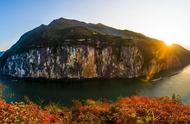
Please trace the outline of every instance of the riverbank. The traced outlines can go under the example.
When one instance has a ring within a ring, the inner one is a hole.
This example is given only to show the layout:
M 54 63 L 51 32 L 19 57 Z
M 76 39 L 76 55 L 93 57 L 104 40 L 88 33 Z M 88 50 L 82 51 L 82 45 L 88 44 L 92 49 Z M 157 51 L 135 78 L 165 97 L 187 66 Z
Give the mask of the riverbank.
M 129 97 L 119 98 L 116 102 L 88 100 L 84 101 L 74 101 L 72 106 L 69 108 L 54 104 L 51 104 L 47 106 L 42 106 L 35 104 L 31 102 L 23 103 L 24 102 L 16 103 L 7 103 L 2 100 L 0 102 L 0 123 L 32 123 L 30 124 L 37 123 L 45 124 L 56 123 L 65 124 L 69 123 L 74 124 L 84 124 L 88 123 L 93 124 L 104 123 L 108 124 L 113 123 L 120 124 L 129 123 L 127 124 L 144 123 L 153 123 L 158 124 L 162 123 L 166 124 L 175 123 L 190 123 L 190 106 L 179 103 L 176 99 L 172 99 L 167 97 L 152 97 L 135 96 Z

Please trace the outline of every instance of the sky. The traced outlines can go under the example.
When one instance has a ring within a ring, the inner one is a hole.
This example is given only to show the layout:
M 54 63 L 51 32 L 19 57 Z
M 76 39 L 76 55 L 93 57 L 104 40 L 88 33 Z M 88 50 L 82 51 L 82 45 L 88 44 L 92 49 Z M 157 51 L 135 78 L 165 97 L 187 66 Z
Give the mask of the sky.
M 25 32 L 29 31 L 42 24 L 49 24 L 53 20 L 62 17 L 70 19 L 74 19 L 87 22 L 94 23 L 100 23 L 120 29 L 126 29 L 142 33 L 148 36 L 162 40 L 164 40 L 168 45 L 174 43 L 180 44 L 186 48 L 190 50 L 190 0 L 0 0 L 0 50 L 5 50 L 11 47 L 15 43 L 19 40 L 19 39 Z

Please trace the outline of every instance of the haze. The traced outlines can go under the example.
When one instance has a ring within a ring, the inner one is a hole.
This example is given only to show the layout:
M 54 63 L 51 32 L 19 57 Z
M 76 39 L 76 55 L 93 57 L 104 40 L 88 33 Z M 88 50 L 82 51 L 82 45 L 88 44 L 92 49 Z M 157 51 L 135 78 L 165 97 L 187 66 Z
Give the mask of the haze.
M 0 50 L 5 50 L 12 46 L 19 39 L 21 35 L 30 30 L 42 24 L 46 24 L 50 23 L 54 19 L 62 17 L 71 19 L 75 19 L 87 22 L 94 23 L 101 23 L 117 28 L 122 29 L 126 29 L 142 33 L 148 36 L 162 40 L 163 40 L 168 44 L 176 43 L 180 44 L 189 50 L 190 42 L 189 44 L 190 36 L 190 1 L 186 0 L 121 0 L 61 0 L 0 0 L 0 10 L 1 14 L 0 25 L 0 35 L 1 33 L 0 42 Z

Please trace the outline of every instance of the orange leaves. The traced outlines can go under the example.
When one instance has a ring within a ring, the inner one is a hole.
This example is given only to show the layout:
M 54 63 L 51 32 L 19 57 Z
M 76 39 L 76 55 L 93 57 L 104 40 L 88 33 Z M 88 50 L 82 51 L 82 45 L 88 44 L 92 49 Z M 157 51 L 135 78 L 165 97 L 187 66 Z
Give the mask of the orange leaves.
M 158 124 L 167 123 L 190 123 L 190 106 L 177 103 L 176 101 L 171 99 L 167 97 L 160 98 L 152 97 L 135 96 L 131 97 L 128 97 L 122 98 L 117 101 L 113 103 L 104 103 L 100 104 L 93 100 L 87 100 L 89 104 L 87 105 L 82 106 L 80 110 L 80 115 L 84 115 L 85 117 L 86 111 L 95 114 L 100 119 L 105 118 L 101 121 L 103 121 L 111 123 L 127 123 L 132 124 L 140 122 L 147 123 L 154 123 Z
M 128 97 L 122 98 L 113 103 L 109 102 L 104 102 L 92 100 L 86 100 L 85 104 L 83 104 L 79 101 L 75 102 L 75 105 L 70 108 L 70 109 L 62 107 L 54 106 L 52 112 L 52 104 L 50 108 L 47 107 L 44 109 L 37 105 L 32 103 L 24 104 L 26 103 L 18 103 L 10 104 L 0 100 L 0 123 L 26 123 L 33 124 L 37 123 L 44 124 L 50 124 L 55 123 L 59 124 L 66 123 L 78 123 L 76 124 L 90 123 L 94 124 L 99 123 L 110 123 L 121 124 L 128 123 L 126 124 L 143 123 L 151 123 L 160 124 L 164 123 L 168 124 L 173 123 L 190 123 L 190 106 L 177 103 L 175 100 L 170 99 L 167 97 L 158 98 L 154 97 L 132 96 L 134 97 Z
M 46 111 L 41 109 L 40 107 L 34 104 L 29 104 L 19 103 L 9 104 L 2 101 L 0 101 L 0 123 L 21 123 L 23 122 L 32 124 L 37 123 L 46 124 L 50 123 L 55 122 L 55 119 L 59 120 L 55 117 L 54 119 L 54 115 L 52 115 Z

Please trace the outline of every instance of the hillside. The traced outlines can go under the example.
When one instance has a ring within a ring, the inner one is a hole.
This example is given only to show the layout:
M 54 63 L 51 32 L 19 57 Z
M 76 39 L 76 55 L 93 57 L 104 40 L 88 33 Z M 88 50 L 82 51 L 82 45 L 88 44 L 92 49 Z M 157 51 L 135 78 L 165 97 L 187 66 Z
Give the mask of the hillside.
M 42 25 L 24 34 L 15 45 L 13 45 L 10 49 L 6 51 L 0 59 L 2 72 L 15 77 L 29 77 L 36 78 L 41 77 L 57 79 L 64 78 L 92 78 L 101 77 L 105 78 L 122 77 L 128 78 L 137 77 L 145 75 L 149 77 L 156 73 L 166 70 L 181 68 L 189 64 L 190 62 L 190 52 L 178 45 L 174 45 L 170 47 L 166 46 L 163 41 L 147 37 L 142 34 L 126 30 L 120 30 L 101 24 L 94 24 L 61 18 L 51 22 L 49 25 Z M 12 64 L 12 68 L 8 65 Z M 33 73 L 39 73 L 36 75 Z
M 65 43 L 65 40 L 71 38 L 75 43 L 79 43 L 78 42 L 73 40 L 75 40 L 81 38 L 86 38 L 84 39 L 91 38 L 96 38 L 104 41 L 109 43 L 110 40 L 113 40 L 114 43 L 118 44 L 122 42 L 121 40 L 123 40 L 123 42 L 131 41 L 132 43 L 136 43 L 140 48 L 142 45 L 146 47 L 141 49 L 145 51 L 150 51 L 154 48 L 159 48 L 160 46 L 164 46 L 163 42 L 158 40 L 149 38 L 145 36 L 142 34 L 126 30 L 121 30 L 106 26 L 102 24 L 94 24 L 82 22 L 76 20 L 72 20 L 61 18 L 51 22 L 49 25 L 42 25 L 24 34 L 17 43 L 10 48 L 5 54 L 4 57 L 9 55 L 14 54 L 31 49 L 50 46 L 53 45 L 57 45 L 57 46 Z M 148 54 L 152 54 L 150 52 L 144 52 Z M 105 39 L 108 38 L 109 36 L 109 39 Z
M 1 114 L 0 119 L 0 123 L 36 123 L 45 124 L 49 123 L 64 124 L 68 123 L 73 124 L 132 124 L 152 124 L 150 123 L 159 124 L 174 124 L 172 123 L 181 124 L 185 124 L 190 122 L 190 105 L 184 105 L 180 103 L 175 99 L 171 99 L 167 97 L 160 97 L 162 98 L 154 97 L 150 97 L 134 96 L 132 97 L 127 97 L 121 98 L 114 102 L 106 101 L 97 101 L 90 99 L 82 102 L 78 101 L 74 101 L 73 105 L 69 108 L 64 107 L 60 105 L 55 104 L 51 104 L 47 106 L 43 107 L 35 104 L 31 102 L 27 103 L 19 102 L 21 103 L 6 103 L 2 100 L 0 100 L 0 112 Z

